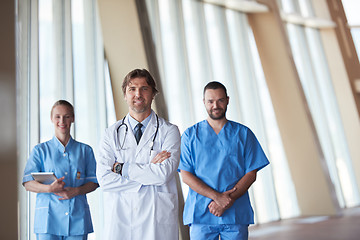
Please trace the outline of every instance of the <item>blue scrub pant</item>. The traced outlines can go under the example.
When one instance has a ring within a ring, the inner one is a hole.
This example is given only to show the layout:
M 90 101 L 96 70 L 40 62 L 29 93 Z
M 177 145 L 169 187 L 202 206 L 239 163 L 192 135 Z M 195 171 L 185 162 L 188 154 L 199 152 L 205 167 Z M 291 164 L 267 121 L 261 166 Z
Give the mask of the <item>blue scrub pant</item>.
M 248 225 L 235 225 L 229 224 L 231 225 L 224 224 L 216 225 L 194 224 L 192 224 L 190 228 L 190 239 L 193 240 L 218 240 L 220 235 L 220 240 L 248 240 Z
M 36 234 L 37 240 L 87 240 L 88 237 L 86 233 L 86 235 L 66 236 L 61 236 L 49 234 Z

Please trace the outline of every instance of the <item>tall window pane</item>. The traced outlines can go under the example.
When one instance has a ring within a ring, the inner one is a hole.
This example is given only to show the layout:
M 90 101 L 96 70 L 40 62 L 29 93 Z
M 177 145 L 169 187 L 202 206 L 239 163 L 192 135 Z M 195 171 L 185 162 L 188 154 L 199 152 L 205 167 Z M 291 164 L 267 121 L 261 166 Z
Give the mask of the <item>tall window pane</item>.
M 330 176 L 335 189 L 340 206 L 345 207 L 350 207 L 360 204 L 360 199 L 349 152 L 334 90 L 324 51 L 322 45 L 319 31 L 315 29 L 288 23 L 287 28 L 291 46 L 300 78 L 309 106 L 320 142 Z M 289 1 L 283 0 L 284 11 L 289 13 L 295 10 L 299 14 L 306 18 L 314 15 L 310 1 Z
M 352 35 L 354 41 L 358 56 L 359 59 L 360 57 L 360 16 L 358 12 L 360 8 L 360 1 L 354 0 L 342 0 L 342 2 L 345 12 L 348 22 Z
M 62 38 L 65 34 L 62 30 L 61 24 L 63 21 L 61 11 L 62 7 L 58 1 L 39 0 L 39 65 L 40 107 L 40 142 L 50 139 L 53 135 L 53 128 L 50 119 L 50 111 L 53 103 L 60 98 L 64 97 L 62 92 L 63 74 L 65 70 L 63 67 L 63 58 L 62 58 L 64 49 L 62 48 L 63 44 Z
M 207 39 L 207 29 L 204 27 L 205 23 L 205 15 L 203 5 L 200 1 L 184 0 L 183 5 L 184 22 L 186 43 L 188 56 L 190 80 L 192 101 L 192 105 L 194 106 L 194 121 L 200 121 L 206 118 L 207 114 L 203 104 L 203 96 L 202 92 L 204 87 L 207 82 L 214 79 L 211 63 L 209 45 Z
M 169 119 L 173 119 L 173 123 L 179 126 L 180 130 L 185 130 L 186 127 L 190 125 L 193 115 L 192 106 L 189 102 L 188 85 L 188 67 L 185 61 L 186 48 L 185 44 L 179 36 L 183 36 L 183 24 L 181 16 L 181 1 L 177 0 L 172 1 L 164 0 L 159 0 L 158 3 L 159 8 L 160 26 L 161 35 L 159 36 L 161 40 L 157 46 L 162 48 L 162 56 L 160 56 L 166 64 L 163 67 L 163 74 L 162 79 L 167 79 L 163 84 L 163 89 L 167 105 L 172 107 L 168 107 Z M 181 114 L 187 111 L 187 114 Z
M 104 63 L 101 33 L 99 27 L 96 1 L 92 0 L 71 0 L 71 7 L 73 67 L 74 105 L 76 117 L 75 126 L 75 134 L 78 141 L 84 142 L 92 146 L 95 154 L 97 150 L 98 140 L 106 127 L 107 113 L 105 96 L 106 96 Z M 88 201 L 90 206 L 94 228 L 94 233 L 89 234 L 88 239 L 99 239 L 102 235 L 103 223 L 102 214 L 103 210 L 101 202 L 102 196 L 100 189 L 97 189 L 97 191 L 87 194 Z
M 75 122 L 73 126 L 71 135 L 77 140 L 90 145 L 96 153 L 97 147 L 97 142 L 102 132 L 106 128 L 107 113 L 111 113 L 110 117 L 114 115 L 113 102 L 106 101 L 105 96 L 106 92 L 105 85 L 105 66 L 103 48 L 97 10 L 96 0 L 67 0 L 61 1 L 37 0 L 28 5 L 23 2 L 18 2 L 28 9 L 30 17 L 38 14 L 38 18 L 32 17 L 31 26 L 37 25 L 38 29 L 38 38 L 30 35 L 37 34 L 35 30 L 26 38 L 22 38 L 21 41 L 26 41 L 29 47 L 24 55 L 29 54 L 28 60 L 39 60 L 38 68 L 32 61 L 28 63 L 30 73 L 27 79 L 21 79 L 27 82 L 20 85 L 27 89 L 27 96 L 30 127 L 26 130 L 30 140 L 24 139 L 30 150 L 38 143 L 50 140 L 55 133 L 50 118 L 50 110 L 55 101 L 62 99 L 68 100 L 75 105 Z M 88 239 L 99 239 L 102 232 L 102 224 L 101 191 L 98 190 L 87 195 L 91 211 L 95 233 L 89 235 Z M 21 226 L 21 229 L 26 229 L 28 239 L 36 239 L 33 226 L 36 194 L 28 192 L 27 199 L 20 199 L 21 209 L 26 209 L 29 215 L 26 222 L 20 221 L 27 227 Z M 25 164 L 27 156 L 20 160 L 24 161 L 21 165 Z M 39 121 L 39 124 L 35 124 L 30 121 Z M 39 113 L 33 110 L 39 108 Z M 34 138 L 40 132 L 38 139 Z M 31 43 L 38 40 L 38 44 Z M 107 90 L 111 92 L 111 85 Z M 33 106 L 34 102 L 38 106 Z
M 210 4 L 192 0 L 175 1 L 163 0 L 146 0 L 147 3 L 156 50 L 159 67 L 163 73 L 163 85 L 173 86 L 174 82 L 180 81 L 171 90 L 171 94 L 166 96 L 166 104 L 172 108 L 179 102 L 186 104 L 186 108 L 175 108 L 179 117 L 169 114 L 170 121 L 180 125 L 181 132 L 191 125 L 206 118 L 207 115 L 202 102 L 203 88 L 207 82 L 216 80 L 224 83 L 227 88 L 230 99 L 227 115 L 229 119 L 242 123 L 250 127 L 255 133 L 270 159 L 281 156 L 276 166 L 280 167 L 278 171 L 287 171 L 287 174 L 280 175 L 275 182 L 271 168 L 260 173 L 256 183 L 252 188 L 251 194 L 257 222 L 266 222 L 278 219 L 282 217 L 294 217 L 299 213 L 292 181 L 286 164 L 281 169 L 280 165 L 286 162 L 285 155 L 281 147 L 276 149 L 269 144 L 282 144 L 277 134 L 277 141 L 273 142 L 275 134 L 268 134 L 266 128 L 277 129 L 274 115 L 264 115 L 262 103 L 269 100 L 261 100 L 261 88 L 268 92 L 264 78 L 261 85 L 257 77 L 263 75 L 259 59 L 255 60 L 252 55 L 258 55 L 252 33 L 245 14 Z M 289 202 L 285 208 L 279 209 L 277 197 L 278 193 L 282 202 Z M 280 180 L 284 182 L 282 186 L 283 191 L 276 191 L 275 183 L 280 183 Z M 270 116 L 274 120 L 265 124 L 263 120 Z M 183 186 L 185 198 L 188 187 Z M 178 80 L 177 76 L 184 77 Z M 291 209 L 287 214 L 283 213 Z M 256 72 L 261 70 L 261 74 Z M 283 188 L 284 184 L 288 185 Z
M 210 4 L 204 4 L 205 17 L 206 21 L 207 33 L 207 40 L 209 45 L 210 51 L 210 57 L 212 65 L 213 74 L 214 78 L 213 80 L 221 82 L 227 87 L 229 96 L 235 96 L 232 97 L 228 106 L 227 117 L 239 122 L 241 113 L 239 106 L 239 99 L 237 98 L 238 94 L 234 81 L 235 78 L 234 73 L 234 68 L 232 60 L 232 56 L 230 48 L 230 42 L 228 30 L 226 22 L 226 18 L 224 9 L 220 7 Z

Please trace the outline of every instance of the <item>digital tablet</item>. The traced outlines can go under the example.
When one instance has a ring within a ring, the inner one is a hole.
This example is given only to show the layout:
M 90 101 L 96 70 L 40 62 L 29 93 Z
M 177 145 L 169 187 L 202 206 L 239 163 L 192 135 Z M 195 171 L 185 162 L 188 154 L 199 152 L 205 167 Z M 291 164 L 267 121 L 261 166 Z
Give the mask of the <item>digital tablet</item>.
M 54 173 L 52 172 L 35 172 L 31 173 L 32 177 L 37 181 L 44 184 L 50 184 L 56 180 L 57 179 Z

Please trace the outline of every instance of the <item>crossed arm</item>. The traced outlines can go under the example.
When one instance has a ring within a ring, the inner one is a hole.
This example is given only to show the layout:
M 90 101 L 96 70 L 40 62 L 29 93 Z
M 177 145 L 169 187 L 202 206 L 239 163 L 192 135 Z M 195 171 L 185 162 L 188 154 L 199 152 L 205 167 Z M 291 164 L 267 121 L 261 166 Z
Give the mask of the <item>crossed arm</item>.
M 200 194 L 213 200 L 211 202 L 208 206 L 210 212 L 214 215 L 220 217 L 225 211 L 225 210 L 231 207 L 235 201 L 237 199 L 243 195 L 255 181 L 256 179 L 257 170 L 254 170 L 244 175 L 236 184 L 233 188 L 225 192 L 218 192 L 210 187 L 206 184 L 200 179 L 191 173 L 187 171 L 181 170 L 181 175 L 183 182 L 189 186 L 193 190 L 199 194 Z
M 63 181 L 65 177 L 61 177 L 54 181 L 52 184 L 48 185 L 40 183 L 34 180 L 23 183 L 27 191 L 31 191 L 37 193 L 53 193 L 59 196 L 59 200 L 71 199 L 72 198 L 78 195 L 83 195 L 93 191 L 98 187 L 98 184 L 93 182 L 88 182 L 81 186 L 77 187 L 64 187 L 65 183 L 64 181 Z
M 151 163 L 157 164 L 155 163 L 160 163 L 169 158 L 170 158 L 171 154 L 171 153 L 164 150 L 164 151 L 161 152 L 156 155 L 151 161 Z M 112 171 L 116 173 L 115 168 L 118 165 L 122 163 L 116 162 L 115 162 L 112 168 Z

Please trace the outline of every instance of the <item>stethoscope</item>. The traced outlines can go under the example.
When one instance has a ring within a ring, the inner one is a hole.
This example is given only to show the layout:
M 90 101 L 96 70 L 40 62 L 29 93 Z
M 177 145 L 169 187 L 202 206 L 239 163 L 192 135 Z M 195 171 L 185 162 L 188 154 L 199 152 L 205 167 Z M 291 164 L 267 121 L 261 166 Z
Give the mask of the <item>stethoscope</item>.
M 128 131 L 128 127 L 125 121 L 126 116 L 122 119 L 122 123 L 118 126 L 116 130 L 117 134 L 118 147 L 119 145 L 121 149 L 117 148 L 117 151 L 124 150 L 123 146 L 124 146 L 125 141 Z M 156 116 L 157 124 L 156 131 L 153 138 L 150 147 L 151 145 L 151 149 L 150 152 L 153 151 L 154 142 L 156 138 L 158 132 L 159 126 L 159 121 L 158 116 L 159 115 L 155 114 Z M 119 133 L 118 135 L 119 129 L 123 126 L 125 126 L 125 134 L 123 139 L 122 144 L 120 144 Z

